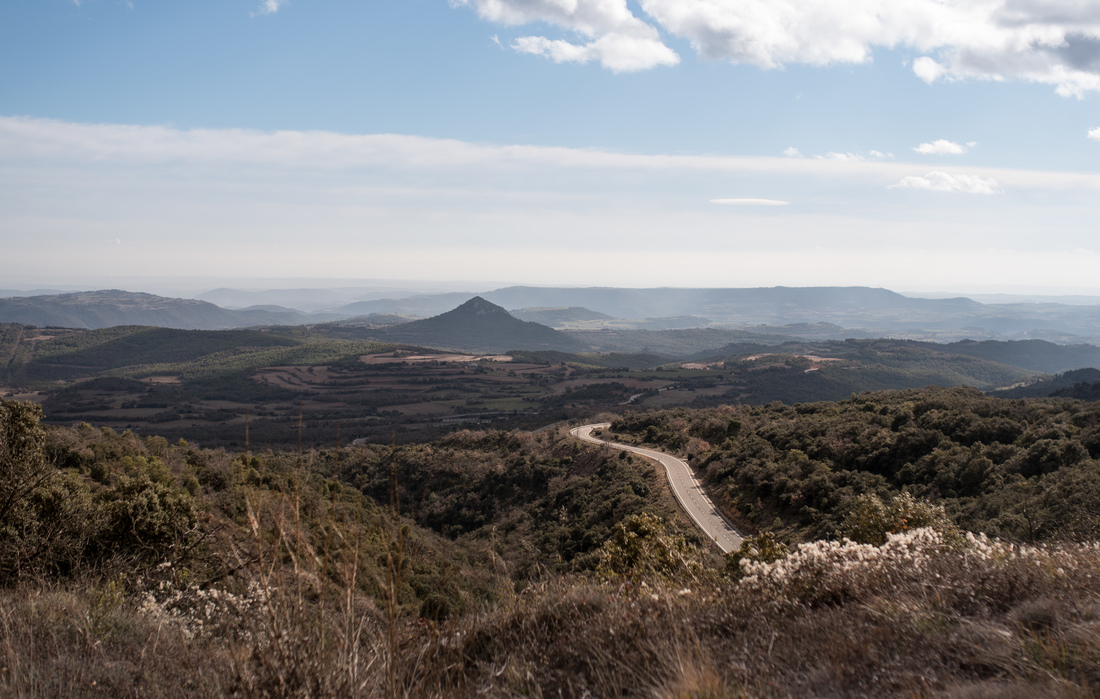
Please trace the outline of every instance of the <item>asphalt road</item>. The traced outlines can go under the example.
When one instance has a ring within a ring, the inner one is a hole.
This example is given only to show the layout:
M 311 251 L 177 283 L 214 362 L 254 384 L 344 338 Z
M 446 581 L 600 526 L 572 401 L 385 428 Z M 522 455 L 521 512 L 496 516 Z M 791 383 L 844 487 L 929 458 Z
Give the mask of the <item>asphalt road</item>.
M 684 510 L 699 528 L 725 553 L 740 548 L 743 538 L 719 513 L 694 476 L 690 468 L 684 461 L 665 453 L 639 447 L 602 440 L 590 434 L 595 429 L 605 429 L 609 427 L 609 423 L 580 426 L 572 429 L 571 434 L 579 440 L 595 444 L 606 445 L 616 449 L 628 451 L 658 462 L 664 466 L 668 481 L 676 498 Z

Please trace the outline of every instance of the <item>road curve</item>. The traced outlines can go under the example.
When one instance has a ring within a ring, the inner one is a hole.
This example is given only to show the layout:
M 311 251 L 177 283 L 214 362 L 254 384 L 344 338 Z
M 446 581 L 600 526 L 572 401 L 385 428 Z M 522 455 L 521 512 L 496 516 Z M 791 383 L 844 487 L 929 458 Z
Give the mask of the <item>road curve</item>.
M 580 441 L 609 446 L 613 448 L 628 451 L 658 462 L 664 466 L 668 480 L 674 495 L 684 510 L 699 528 L 725 553 L 740 548 L 743 538 L 719 513 L 694 476 L 689 466 L 683 461 L 673 456 L 661 452 L 634 446 L 602 440 L 590 435 L 594 429 L 604 429 L 611 427 L 609 423 L 582 425 L 572 429 L 571 434 Z

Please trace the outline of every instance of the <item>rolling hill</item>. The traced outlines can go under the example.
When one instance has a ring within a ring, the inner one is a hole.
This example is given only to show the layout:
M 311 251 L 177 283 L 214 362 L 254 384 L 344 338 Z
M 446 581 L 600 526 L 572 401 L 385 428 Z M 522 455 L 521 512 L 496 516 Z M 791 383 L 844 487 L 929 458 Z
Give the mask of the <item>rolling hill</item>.
M 199 300 L 162 297 L 150 294 L 117 290 L 102 290 L 66 294 L 0 298 L 0 322 L 49 327 L 92 329 L 138 325 L 180 329 L 216 330 L 265 325 L 296 325 L 311 322 L 311 317 L 293 310 L 272 306 L 233 311 Z
M 1088 344 L 1063 345 L 1043 340 L 1020 340 L 1018 341 L 963 341 L 942 345 L 931 343 L 921 343 L 926 347 L 1010 365 L 1048 374 L 1055 374 L 1083 368 L 1100 367 L 1100 347 Z
M 1017 386 L 998 391 L 994 393 L 997 397 L 1010 398 L 1076 397 L 1095 401 L 1096 386 L 1100 386 L 1100 370 L 1093 368 L 1087 368 L 1068 371 L 1049 377 L 1033 381 L 1021 386 Z

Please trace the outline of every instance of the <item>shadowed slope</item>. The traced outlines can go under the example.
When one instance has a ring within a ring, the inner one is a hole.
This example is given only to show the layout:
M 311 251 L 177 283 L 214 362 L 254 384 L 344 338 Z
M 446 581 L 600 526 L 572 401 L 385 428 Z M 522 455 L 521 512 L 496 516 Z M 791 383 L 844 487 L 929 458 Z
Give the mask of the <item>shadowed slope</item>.
M 379 332 L 375 336 L 394 342 L 446 348 L 479 351 L 505 351 L 515 349 L 577 351 L 581 344 L 567 335 L 540 324 L 522 321 L 512 316 L 503 308 L 478 297 L 474 297 L 453 310 L 434 317 L 404 324 Z

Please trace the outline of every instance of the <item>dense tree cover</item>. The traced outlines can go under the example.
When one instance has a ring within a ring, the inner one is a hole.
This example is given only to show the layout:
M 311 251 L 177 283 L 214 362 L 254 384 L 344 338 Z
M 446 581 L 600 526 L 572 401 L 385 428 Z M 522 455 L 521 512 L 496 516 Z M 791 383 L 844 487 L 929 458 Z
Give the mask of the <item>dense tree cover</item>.
M 599 549 L 622 520 L 644 512 L 672 517 L 675 509 L 652 466 L 611 450 L 580 447 L 563 428 L 542 433 L 461 431 L 431 444 L 354 446 L 320 451 L 237 454 L 123 432 L 82 424 L 76 427 L 42 427 L 40 408 L 28 403 L 0 402 L 0 586 L 25 578 L 66 578 L 117 573 L 152 575 L 161 563 L 194 579 L 217 578 L 225 567 L 258 555 L 264 545 L 294 534 L 320 557 L 346 559 L 352 534 L 334 529 L 333 518 L 356 530 L 361 569 L 356 582 L 363 593 L 379 598 L 384 575 L 385 536 L 391 501 L 407 532 L 399 598 L 403 606 L 434 618 L 482 605 L 504 580 L 537 578 L 550 572 L 596 567 Z
M 126 593 L 140 595 L 141 578 L 201 581 L 223 580 L 228 572 L 263 559 L 263 549 L 275 550 L 273 564 L 290 565 L 307 550 L 327 561 L 322 573 L 338 579 L 340 566 L 354 558 L 355 588 L 378 599 L 385 577 L 387 509 L 315 469 L 309 454 L 268 453 L 250 456 L 192 447 L 183 441 L 173 445 L 159 437 L 144 437 L 83 424 L 75 428 L 41 427 L 39 407 L 28 403 L 0 402 L 0 587 L 22 581 L 112 579 L 121 575 Z M 404 523 L 404 555 L 396 596 L 403 608 L 435 617 L 446 616 L 494 595 L 496 572 L 478 562 L 478 553 L 446 544 L 437 535 Z
M 518 577 L 538 576 L 540 570 L 558 571 L 591 567 L 598 562 L 594 552 L 608 539 L 617 523 L 644 512 L 673 517 L 673 506 L 651 464 L 621 452 L 575 447 L 575 442 L 556 433 L 492 432 L 461 431 L 430 444 L 398 446 L 372 445 L 352 450 L 344 460 L 343 478 L 377 500 L 387 497 L 391 467 L 395 469 L 402 510 L 420 525 L 461 541 L 489 541 Z M 688 529 L 690 539 L 698 542 L 698 537 Z
M 964 340 L 943 345 L 937 345 L 933 343 L 920 343 L 927 347 L 952 353 L 965 355 L 985 360 L 1051 374 L 1100 365 L 1100 348 L 1093 344 L 1066 345 L 1043 340 L 987 341 Z
M 995 391 L 998 397 L 1009 398 L 1073 397 L 1089 400 L 1086 388 L 1085 395 L 1073 395 L 1074 389 L 1080 390 L 1079 386 L 1086 386 L 1100 382 L 1100 370 L 1093 368 L 1086 368 L 1069 371 L 1052 376 L 1040 378 L 1020 385 Z
M 858 394 L 844 401 L 695 410 L 680 409 L 628 415 L 614 422 L 612 429 L 637 440 L 684 452 L 733 520 L 752 530 L 773 530 L 798 539 L 835 536 L 860 495 L 873 494 L 887 500 L 901 492 L 941 505 L 961 528 L 1017 539 L 1095 538 L 1100 532 L 1100 405 L 1064 400 L 1005 400 L 988 397 L 973 389 L 926 389 Z
M 1093 402 L 1100 401 L 1100 381 L 1092 382 L 1080 382 L 1076 383 L 1072 386 L 1055 390 L 1050 395 L 1053 397 L 1064 397 L 1071 398 Z
M 197 538 L 198 513 L 191 494 L 173 474 L 133 436 L 98 431 L 88 426 L 70 432 L 59 441 L 47 434 L 39 424 L 41 410 L 32 404 L 0 402 L 0 584 L 35 576 L 68 575 L 77 570 L 107 564 L 131 566 L 180 558 Z

